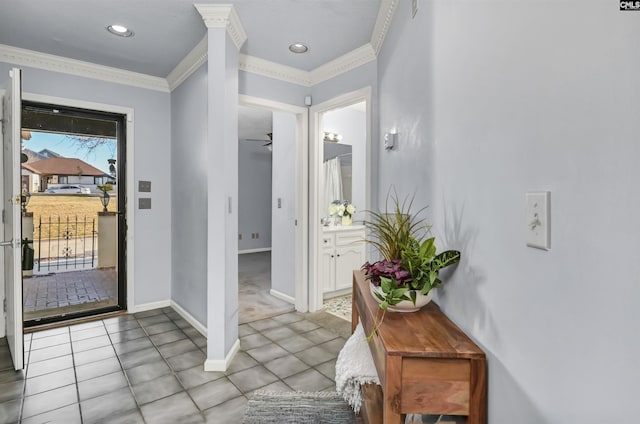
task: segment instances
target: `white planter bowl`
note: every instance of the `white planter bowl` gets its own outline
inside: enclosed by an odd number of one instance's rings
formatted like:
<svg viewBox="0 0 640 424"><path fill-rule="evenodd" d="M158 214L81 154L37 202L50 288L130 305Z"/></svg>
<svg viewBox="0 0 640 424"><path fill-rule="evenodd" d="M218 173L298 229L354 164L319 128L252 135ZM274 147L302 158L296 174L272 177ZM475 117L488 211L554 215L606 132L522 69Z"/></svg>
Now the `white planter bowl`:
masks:
<svg viewBox="0 0 640 424"><path fill-rule="evenodd" d="M416 299L415 306L413 302L406 300L404 300L395 305L389 305L387 309L388 311L397 312L414 312L420 310L424 306L428 304L432 299L434 290L432 288L425 296L418 291L416 291ZM376 292L384 296L381 287L376 286L370 282L370 290L373 297L379 304L383 302L375 295Z"/></svg>

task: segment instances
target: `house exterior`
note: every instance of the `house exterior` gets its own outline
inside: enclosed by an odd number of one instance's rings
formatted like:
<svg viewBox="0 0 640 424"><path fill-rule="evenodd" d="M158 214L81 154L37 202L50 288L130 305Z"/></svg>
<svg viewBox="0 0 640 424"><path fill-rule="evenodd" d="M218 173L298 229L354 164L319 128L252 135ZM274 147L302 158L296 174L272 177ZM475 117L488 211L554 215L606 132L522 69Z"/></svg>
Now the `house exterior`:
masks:
<svg viewBox="0 0 640 424"><path fill-rule="evenodd" d="M77 184L89 187L94 191L96 185L103 184L113 179L110 175L77 158L49 157L49 158L26 163L22 164L23 174L23 189L27 188L29 192L42 192L51 187L55 187L61 184Z"/></svg>

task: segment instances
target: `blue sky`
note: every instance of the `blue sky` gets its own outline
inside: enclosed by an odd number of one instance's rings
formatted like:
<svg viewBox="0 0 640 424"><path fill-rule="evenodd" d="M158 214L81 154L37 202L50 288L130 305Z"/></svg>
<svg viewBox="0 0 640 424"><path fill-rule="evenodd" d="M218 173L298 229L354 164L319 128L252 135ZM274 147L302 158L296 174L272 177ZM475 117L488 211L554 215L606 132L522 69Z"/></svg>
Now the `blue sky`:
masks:
<svg viewBox="0 0 640 424"><path fill-rule="evenodd" d="M22 140L23 147L33 151L38 152L44 149L48 149L57 153L64 157L74 158L78 158L103 171L108 174L108 159L117 158L116 139L105 139L105 143L97 148L93 151L89 152L79 147L77 142L74 142L68 135L38 132L31 131L32 136L30 140Z"/></svg>

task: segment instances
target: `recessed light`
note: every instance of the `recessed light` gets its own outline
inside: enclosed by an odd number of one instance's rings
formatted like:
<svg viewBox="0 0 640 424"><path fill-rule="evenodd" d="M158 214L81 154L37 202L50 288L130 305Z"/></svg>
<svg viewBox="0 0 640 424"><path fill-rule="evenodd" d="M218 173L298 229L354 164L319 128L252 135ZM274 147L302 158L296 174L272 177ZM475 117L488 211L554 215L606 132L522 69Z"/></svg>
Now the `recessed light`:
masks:
<svg viewBox="0 0 640 424"><path fill-rule="evenodd" d="M126 27L121 25L113 24L115 25L110 25L105 28L112 34L123 37L130 37L134 35L134 32Z"/></svg>
<svg viewBox="0 0 640 424"><path fill-rule="evenodd" d="M289 48L290 51L296 53L304 53L308 52L309 48L308 46L302 43L298 42L297 42L290 45Z"/></svg>

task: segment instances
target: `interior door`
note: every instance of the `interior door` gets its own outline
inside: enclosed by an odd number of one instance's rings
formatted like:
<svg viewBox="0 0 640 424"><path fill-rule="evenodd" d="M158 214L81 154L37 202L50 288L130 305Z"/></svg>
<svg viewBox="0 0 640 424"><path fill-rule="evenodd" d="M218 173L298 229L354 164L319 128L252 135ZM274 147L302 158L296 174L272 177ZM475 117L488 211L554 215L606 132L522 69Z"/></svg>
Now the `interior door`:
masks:
<svg viewBox="0 0 640 424"><path fill-rule="evenodd" d="M10 81L7 87L3 101L3 198L2 213L4 228L4 241L0 243L4 248L4 280L5 290L7 338L15 369L19 370L23 368L24 362L22 305L21 238L20 166L21 124L21 69L14 68L10 72Z"/></svg>

